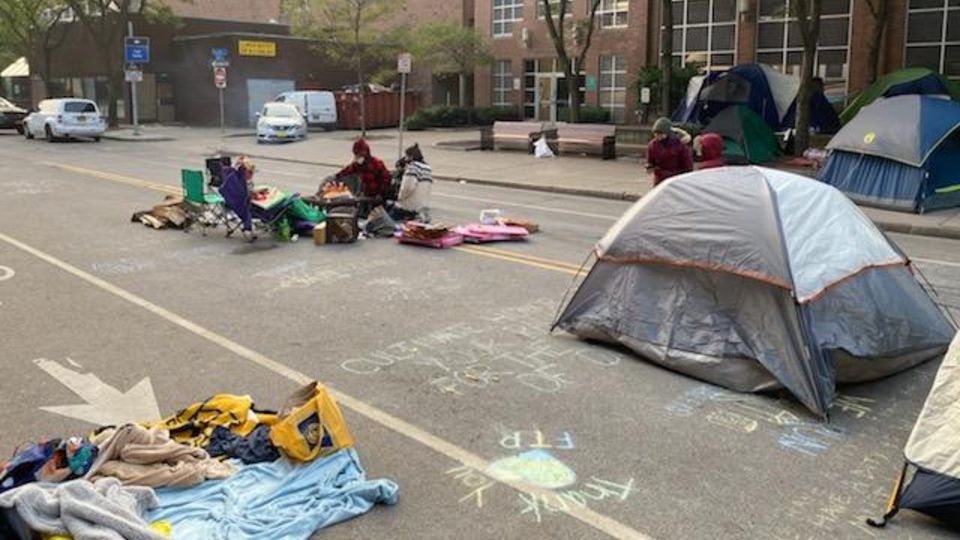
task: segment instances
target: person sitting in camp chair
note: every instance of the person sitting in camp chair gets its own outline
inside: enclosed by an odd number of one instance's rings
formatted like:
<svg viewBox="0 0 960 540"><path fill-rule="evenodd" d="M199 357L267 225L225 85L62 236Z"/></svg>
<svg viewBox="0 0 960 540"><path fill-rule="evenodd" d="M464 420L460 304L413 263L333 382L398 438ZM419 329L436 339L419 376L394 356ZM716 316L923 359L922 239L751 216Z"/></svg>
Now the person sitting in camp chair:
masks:
<svg viewBox="0 0 960 540"><path fill-rule="evenodd" d="M386 200L392 179L390 172L382 161L372 155L368 144L361 138L354 142L353 149L354 161L335 174L324 179L318 190L318 195L322 195L324 186L332 182L338 182L342 179L349 176L359 176L361 194L365 200L360 211L362 217L366 216L372 208L383 205Z"/></svg>
<svg viewBox="0 0 960 540"><path fill-rule="evenodd" d="M389 210L390 217L397 222L413 220L429 221L428 210L433 181L431 168L426 162L418 144L406 148L404 157L398 165L402 172L402 176L395 202Z"/></svg>
<svg viewBox="0 0 960 540"><path fill-rule="evenodd" d="M647 153L647 169L654 169L654 186L673 176L693 171L692 155L689 147L684 144L672 131L672 124L668 118L660 117L653 126L653 140L648 144Z"/></svg>

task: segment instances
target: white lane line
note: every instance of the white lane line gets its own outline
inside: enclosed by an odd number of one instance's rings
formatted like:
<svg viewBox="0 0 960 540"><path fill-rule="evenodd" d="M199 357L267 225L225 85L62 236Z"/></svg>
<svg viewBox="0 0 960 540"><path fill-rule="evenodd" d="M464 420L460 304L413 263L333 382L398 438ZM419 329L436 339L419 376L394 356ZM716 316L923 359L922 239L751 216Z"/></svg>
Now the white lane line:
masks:
<svg viewBox="0 0 960 540"><path fill-rule="evenodd" d="M305 384L312 381L311 377L229 339L147 300L2 233L0 233L0 240L50 264L90 284L144 309L251 362L299 384ZM331 395L342 405L388 428L454 460L485 474L491 463L482 457L349 395L330 388ZM618 539L649 539L652 538L618 521L585 507L571 505L561 511L589 526ZM552 491L506 479L492 479L534 497L548 497Z"/></svg>
<svg viewBox="0 0 960 540"><path fill-rule="evenodd" d="M15 276L15 271L11 268L4 266L0 266L0 281L5 281L10 279Z"/></svg>
<svg viewBox="0 0 960 540"><path fill-rule="evenodd" d="M915 258L911 257L911 261L918 262L925 264L929 264L943 266L951 267L960 268L960 262L955 262L932 259L920 258Z"/></svg>

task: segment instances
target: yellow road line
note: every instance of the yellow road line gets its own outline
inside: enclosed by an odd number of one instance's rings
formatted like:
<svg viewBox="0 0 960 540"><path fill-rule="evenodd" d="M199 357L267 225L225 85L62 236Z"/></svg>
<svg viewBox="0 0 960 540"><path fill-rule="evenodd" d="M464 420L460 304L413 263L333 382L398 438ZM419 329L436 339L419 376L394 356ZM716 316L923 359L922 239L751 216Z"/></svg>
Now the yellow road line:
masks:
<svg viewBox="0 0 960 540"><path fill-rule="evenodd" d="M144 309L149 312L278 375L300 384L305 384L313 379L305 374L225 337L162 307L11 237L0 232L0 240L96 287ZM331 395L345 407L355 412L454 460L483 473L489 469L490 462L476 454L354 397L331 388ZM646 539L650 537L616 520L585 507L574 505L565 505L560 511L587 525L618 539ZM553 491L507 479L493 478L498 481L518 491L534 497L545 497L556 496Z"/></svg>
<svg viewBox="0 0 960 540"><path fill-rule="evenodd" d="M585 275L587 271L581 271L578 266L565 262L542 258L515 252L493 248L461 245L453 249L458 251L542 269L576 276ZM170 194L181 194L181 190L169 185L117 174L56 163L48 162L46 165L66 171L115 182Z"/></svg>
<svg viewBox="0 0 960 540"><path fill-rule="evenodd" d="M148 189L165 193L176 194L182 194L181 189L169 185L111 173L50 162L47 162L46 165L66 171L85 175Z"/></svg>
<svg viewBox="0 0 960 540"><path fill-rule="evenodd" d="M534 256L519 252L494 248L489 246L484 246L481 248L477 246L466 246L469 247L476 247L484 251L513 258L529 260L566 268L573 270L580 270L581 266L575 264L549 259Z"/></svg>

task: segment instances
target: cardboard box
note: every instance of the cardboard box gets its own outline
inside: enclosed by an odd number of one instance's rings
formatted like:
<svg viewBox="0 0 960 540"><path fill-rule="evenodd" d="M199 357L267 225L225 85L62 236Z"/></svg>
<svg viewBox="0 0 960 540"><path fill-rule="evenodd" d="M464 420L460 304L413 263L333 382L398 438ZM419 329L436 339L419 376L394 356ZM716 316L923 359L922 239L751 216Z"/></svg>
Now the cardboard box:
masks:
<svg viewBox="0 0 960 540"><path fill-rule="evenodd" d="M314 244L318 246L326 244L326 223L320 223L313 228L313 234Z"/></svg>

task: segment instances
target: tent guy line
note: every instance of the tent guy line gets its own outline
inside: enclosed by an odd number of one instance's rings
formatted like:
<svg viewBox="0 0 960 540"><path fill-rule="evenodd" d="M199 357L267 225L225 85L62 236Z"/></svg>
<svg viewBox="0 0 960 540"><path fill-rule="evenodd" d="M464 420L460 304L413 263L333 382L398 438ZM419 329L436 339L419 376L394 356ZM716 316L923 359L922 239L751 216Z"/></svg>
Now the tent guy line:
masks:
<svg viewBox="0 0 960 540"><path fill-rule="evenodd" d="M89 284L135 305L256 365L299 384L306 384L314 379L305 374L234 341L113 284L77 268L64 261L0 232L0 241L39 259ZM489 461L474 453L369 404L360 399L329 387L331 394L340 404L373 421L457 462L481 472L486 471L490 465ZM559 511L614 538L623 539L650 539L650 537L614 519L584 507L572 505ZM533 498L551 495L552 491L509 479L493 479Z"/></svg>

